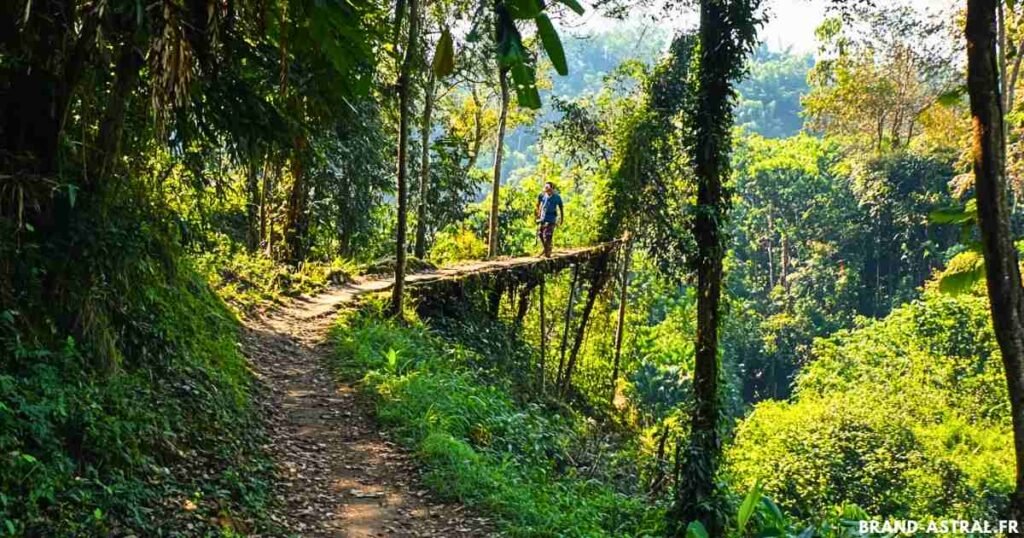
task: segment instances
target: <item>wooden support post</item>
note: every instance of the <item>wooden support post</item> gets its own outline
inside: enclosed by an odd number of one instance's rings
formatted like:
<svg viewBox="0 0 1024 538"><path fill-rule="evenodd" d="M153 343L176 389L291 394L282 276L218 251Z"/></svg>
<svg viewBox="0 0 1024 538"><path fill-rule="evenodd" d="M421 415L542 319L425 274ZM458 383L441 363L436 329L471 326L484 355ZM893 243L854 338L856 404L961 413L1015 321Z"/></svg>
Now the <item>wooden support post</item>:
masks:
<svg viewBox="0 0 1024 538"><path fill-rule="evenodd" d="M545 276L541 273L539 284L539 314L540 336L540 343L539 347L540 355L540 376L539 381L541 394L544 394L545 390L546 360L546 344L547 336L545 306Z"/></svg>
<svg viewBox="0 0 1024 538"><path fill-rule="evenodd" d="M579 265L575 264L573 270L573 275L570 287L566 310L563 332L561 337L560 356L557 374L556 375L556 386L561 386L568 338L568 334L570 327L576 289L579 273Z"/></svg>
<svg viewBox="0 0 1024 538"><path fill-rule="evenodd" d="M571 385L571 379L583 341L590 316L598 295L608 279L607 275L608 255L604 254L591 262L590 273L590 286L587 299L578 325L570 357L560 382L560 390L563 395L568 394L568 390Z"/></svg>
<svg viewBox="0 0 1024 538"><path fill-rule="evenodd" d="M571 385L571 381L577 362L578 356L582 346L590 316L598 294L602 285L597 279L592 279L591 283L581 316L576 328L576 334L574 338L572 348L560 384L560 392L564 395L568 395L568 390Z"/></svg>
<svg viewBox="0 0 1024 538"><path fill-rule="evenodd" d="M536 284L535 282L526 282L519 291L519 295L516 314L513 327L516 334L520 334L524 319L529 307L530 296Z"/></svg>
<svg viewBox="0 0 1024 538"><path fill-rule="evenodd" d="M493 319L497 319L499 315L501 298L504 290L504 285L496 275L494 278L493 287L489 290L488 299L488 312Z"/></svg>
<svg viewBox="0 0 1024 538"><path fill-rule="evenodd" d="M610 398L609 402L614 404L614 400L619 372L622 346L624 334L624 328L628 297L629 272L630 268L632 249L632 238L628 238L624 254L620 279L620 289L618 315L615 337L613 364L613 372L611 382Z"/></svg>

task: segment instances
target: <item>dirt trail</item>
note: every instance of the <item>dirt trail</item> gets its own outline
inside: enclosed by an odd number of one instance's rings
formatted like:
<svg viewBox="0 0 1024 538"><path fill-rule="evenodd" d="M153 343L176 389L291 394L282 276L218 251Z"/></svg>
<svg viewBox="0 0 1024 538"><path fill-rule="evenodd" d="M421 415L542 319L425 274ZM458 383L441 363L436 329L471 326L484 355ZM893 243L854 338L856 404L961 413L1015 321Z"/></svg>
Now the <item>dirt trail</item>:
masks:
<svg viewBox="0 0 1024 538"><path fill-rule="evenodd" d="M488 520L471 516L460 506L437 502L421 484L410 455L377 430L369 403L359 399L353 386L335 382L326 363L329 352L326 336L334 308L325 309L326 304L340 305L358 294L335 290L323 297L296 300L287 307L247 322L243 345L262 382L269 388L272 409L269 427L271 449L283 482L279 487L285 506L284 526L299 536L328 537L422 536L429 537L487 536L493 534Z"/></svg>
<svg viewBox="0 0 1024 538"><path fill-rule="evenodd" d="M494 535L493 526L487 519L475 516L461 506L438 502L419 481L419 474L409 455L377 428L370 403L359 399L354 385L339 383L331 375L327 361L330 351L326 336L337 310L361 295L391 289L392 278L362 278L333 288L317 296L296 298L284 306L247 320L243 341L245 351L269 394L271 451L284 481L279 490L284 499L285 511L281 523L299 536L328 537L418 536L423 537L461 537ZM503 270L542 261L534 256L476 262L408 275L409 287L432 281ZM595 249L591 247L554 252L553 258L564 260Z"/></svg>

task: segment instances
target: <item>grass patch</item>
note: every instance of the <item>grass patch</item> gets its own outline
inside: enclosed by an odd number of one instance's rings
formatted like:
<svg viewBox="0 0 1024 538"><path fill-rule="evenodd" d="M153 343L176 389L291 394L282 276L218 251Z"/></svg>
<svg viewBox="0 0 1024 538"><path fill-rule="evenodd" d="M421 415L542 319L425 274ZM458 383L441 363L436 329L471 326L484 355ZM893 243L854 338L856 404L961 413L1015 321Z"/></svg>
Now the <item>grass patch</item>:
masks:
<svg viewBox="0 0 1024 538"><path fill-rule="evenodd" d="M552 412L538 403L516 401L510 383L478 369L487 359L453 339L439 337L422 324L398 325L368 310L343 315L333 332L337 370L349 379L362 375L364 388L376 398L378 419L415 451L426 470L425 482L441 496L465 503L496 519L501 530L511 536L654 536L663 533L664 511L622 490L616 484L575 464L580 439L587 435L588 425L582 418Z"/></svg>

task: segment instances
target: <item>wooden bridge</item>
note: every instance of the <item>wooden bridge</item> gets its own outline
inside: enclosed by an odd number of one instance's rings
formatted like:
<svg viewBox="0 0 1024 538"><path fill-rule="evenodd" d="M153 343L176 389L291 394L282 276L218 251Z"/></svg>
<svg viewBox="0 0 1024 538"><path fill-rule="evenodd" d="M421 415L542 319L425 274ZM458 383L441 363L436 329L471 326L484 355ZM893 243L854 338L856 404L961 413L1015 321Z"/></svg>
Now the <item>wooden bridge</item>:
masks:
<svg viewBox="0 0 1024 538"><path fill-rule="evenodd" d="M443 314L450 309L464 311L484 305L491 316L497 319L502 298L507 296L513 312L513 325L518 332L530 307L531 297L536 296L539 308L541 334L548 334L550 320L562 328L558 350L546 350L545 338L540 339L540 372L545 372L546 356L558 355L558 366L553 384L560 393L567 394L571 389L571 381L590 316L598 296L610 278L611 258L626 242L617 240L592 246L565 249L554 252L548 258L531 256L465 262L447 267L419 271L406 275L405 284L410 295L417 298L418 305ZM266 312L263 320L271 327L283 330L297 325L313 327L323 325L337 310L356 301L360 296L388 291L395 285L393 276L364 276L331 288L320 295L299 297L281 308ZM564 312L545 315L545 277L572 268L567 308ZM621 328L623 312L620 308L617 340L621 341ZM542 391L546 381L542 373L539 380ZM617 374L618 352L616 352L615 369ZM583 308L575 307L580 299ZM548 320L549 315L561 317ZM578 318L573 325L573 319L578 312ZM619 301L624 304L624 294Z"/></svg>
<svg viewBox="0 0 1024 538"><path fill-rule="evenodd" d="M414 272L406 275L405 284L412 294L422 296L429 291L437 291L454 285L460 286L473 281L485 282L489 280L501 281L501 289L510 289L522 286L531 287L537 284L541 275L553 274L569 268L603 263L611 254L623 245L619 240L591 246L570 248L554 251L550 257L528 256L463 262L451 266ZM361 296L390 290L395 283L392 275L358 277L348 282L335 286L316 296L294 298L294 305L288 305L281 309L282 313L292 317L311 319L329 315L346 304Z"/></svg>
<svg viewBox="0 0 1024 538"><path fill-rule="evenodd" d="M471 280L496 280L512 287L534 283L539 276L556 273L571 267L589 264L608 256L620 246L620 242L616 241L593 246L572 248L554 252L548 258L532 256L486 260L463 263L431 271L424 271L407 275L406 285L411 288L431 288L451 284L463 284Z"/></svg>

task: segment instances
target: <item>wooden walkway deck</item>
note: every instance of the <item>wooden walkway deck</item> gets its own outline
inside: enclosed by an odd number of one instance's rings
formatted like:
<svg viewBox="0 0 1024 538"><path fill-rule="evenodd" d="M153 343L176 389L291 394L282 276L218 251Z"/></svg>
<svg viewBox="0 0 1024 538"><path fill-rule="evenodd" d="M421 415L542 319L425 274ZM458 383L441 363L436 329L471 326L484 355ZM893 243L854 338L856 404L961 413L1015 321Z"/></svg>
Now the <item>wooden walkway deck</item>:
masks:
<svg viewBox="0 0 1024 538"><path fill-rule="evenodd" d="M448 285L471 279L493 277L507 272L507 282L525 282L535 278L537 274L553 274L577 264L588 262L602 255L612 253L623 244L620 240L592 246L579 247L554 251L550 257L527 256L498 258L487 260L469 261L446 267L406 274L405 282L410 291L422 292L422 288L434 285ZM331 314L345 304L363 295L388 291L394 286L393 276L378 275L357 278L349 282L333 287L322 293L311 297L298 297L289 305L268 314L272 318L277 315L293 319L298 318L313 319Z"/></svg>

